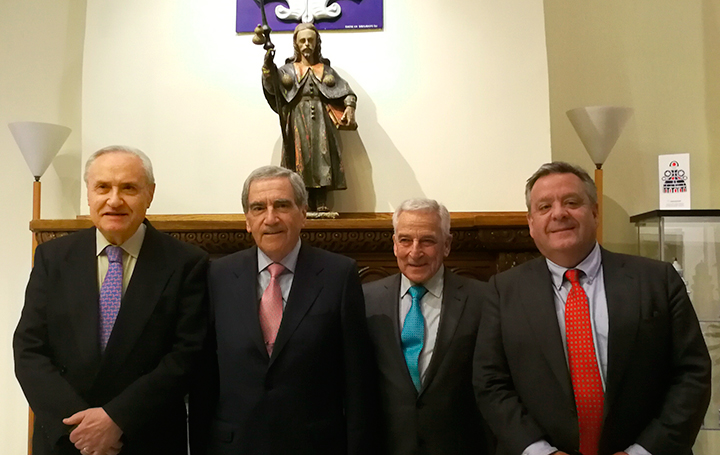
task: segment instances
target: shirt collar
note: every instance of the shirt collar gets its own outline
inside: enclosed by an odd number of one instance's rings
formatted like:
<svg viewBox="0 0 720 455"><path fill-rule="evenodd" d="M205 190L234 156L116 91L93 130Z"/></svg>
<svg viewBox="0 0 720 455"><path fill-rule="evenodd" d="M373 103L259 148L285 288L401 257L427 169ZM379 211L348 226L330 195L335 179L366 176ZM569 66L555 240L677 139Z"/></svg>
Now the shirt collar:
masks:
<svg viewBox="0 0 720 455"><path fill-rule="evenodd" d="M407 293L409 288L414 285L421 284L426 288L429 293L438 298L442 297L444 273L444 265L441 265L436 274L424 283L415 283L410 280L403 274L401 274L401 286L400 293L401 299Z"/></svg>
<svg viewBox="0 0 720 455"><path fill-rule="evenodd" d="M592 284L600 271L602 256L600 250L599 244L596 242L594 247L585 259L578 264L574 269L578 269L582 271L586 277L589 284ZM553 284L557 290L562 288L565 272L570 269L557 264L546 258L546 262L550 271Z"/></svg>
<svg viewBox="0 0 720 455"><path fill-rule="evenodd" d="M279 263L283 265L290 273L294 273L296 266L301 243L299 237L295 246ZM274 262L258 247L258 274L264 270L271 264Z"/></svg>
<svg viewBox="0 0 720 455"><path fill-rule="evenodd" d="M137 260L143 242L147 227L143 222L131 237L119 246L128 254ZM96 256L99 256L110 243L103 235L100 230L96 229Z"/></svg>

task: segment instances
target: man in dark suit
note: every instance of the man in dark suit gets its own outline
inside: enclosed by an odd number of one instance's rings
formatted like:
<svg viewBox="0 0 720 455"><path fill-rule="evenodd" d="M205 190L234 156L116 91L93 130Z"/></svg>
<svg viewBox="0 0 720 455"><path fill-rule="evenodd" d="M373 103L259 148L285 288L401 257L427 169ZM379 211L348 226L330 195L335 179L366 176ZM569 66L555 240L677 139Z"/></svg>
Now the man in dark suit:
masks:
<svg viewBox="0 0 720 455"><path fill-rule="evenodd" d="M530 233L543 256L491 278L491 303L484 308L475 357L474 379L479 407L498 438L500 453L518 455L576 454L591 455L629 454L676 455L690 454L710 398L710 360L694 310L682 281L670 264L606 251L596 243L597 197L594 183L583 169L561 162L544 164L528 181L526 189Z"/></svg>
<svg viewBox="0 0 720 455"><path fill-rule="evenodd" d="M388 455L445 454L463 455L479 455L488 453L486 427L475 404L472 382L472 363L480 316L481 301L486 292L487 284L457 275L443 267L443 261L451 249L450 216L445 206L429 199L412 199L402 202L393 215L395 256L401 273L364 285L368 326L379 367L385 450Z"/></svg>
<svg viewBox="0 0 720 455"><path fill-rule="evenodd" d="M289 454L376 454L377 394L370 342L367 333L363 296L356 265L351 259L310 246L300 240L300 232L305 223L307 192L300 176L286 169L266 165L252 172L244 183L242 200L247 230L252 234L257 246L214 261L210 268L211 325L206 360L198 385L191 394L191 453L280 455Z"/></svg>
<svg viewBox="0 0 720 455"><path fill-rule="evenodd" d="M114 146L99 150L87 161L85 170L90 216L95 227L42 244L37 249L23 310L14 338L15 368L18 379L35 415L33 455L58 454L116 454L122 449L122 454L183 454L187 453L185 396L187 377L192 362L201 348L205 331L206 253L157 231L144 219L155 189L150 161L141 151L126 147Z"/></svg>

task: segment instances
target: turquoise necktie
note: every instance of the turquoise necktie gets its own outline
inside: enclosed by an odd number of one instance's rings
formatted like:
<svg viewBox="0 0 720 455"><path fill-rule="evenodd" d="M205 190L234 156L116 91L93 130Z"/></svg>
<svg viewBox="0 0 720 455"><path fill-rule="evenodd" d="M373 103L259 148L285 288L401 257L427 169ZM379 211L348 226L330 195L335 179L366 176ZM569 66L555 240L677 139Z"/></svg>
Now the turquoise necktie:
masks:
<svg viewBox="0 0 720 455"><path fill-rule="evenodd" d="M415 386L418 391L421 389L421 383L418 363L420 352L422 351L424 339L424 320L420 306L420 301L427 291L425 287L421 285L411 286L408 291L412 298L412 302L411 307L405 318L401 335L401 343L403 352L410 375Z"/></svg>

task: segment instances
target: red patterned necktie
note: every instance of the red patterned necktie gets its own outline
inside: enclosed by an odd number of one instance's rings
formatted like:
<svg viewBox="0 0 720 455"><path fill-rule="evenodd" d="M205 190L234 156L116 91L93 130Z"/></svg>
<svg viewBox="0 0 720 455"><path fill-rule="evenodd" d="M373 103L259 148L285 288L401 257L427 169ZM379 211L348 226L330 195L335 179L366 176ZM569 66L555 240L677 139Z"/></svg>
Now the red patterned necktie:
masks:
<svg viewBox="0 0 720 455"><path fill-rule="evenodd" d="M566 271L565 276L571 284L565 307L565 317L567 344L570 370L578 418L580 437L580 452L584 455L597 455L602 426L604 394L594 346L588 299L586 294L579 282L580 271L576 269Z"/></svg>
<svg viewBox="0 0 720 455"><path fill-rule="evenodd" d="M284 265L277 263L272 263L268 267L271 276L270 281L262 296L259 311L259 319L268 355L272 355L273 348L277 334L282 318L283 311L282 294L277 278L285 269Z"/></svg>

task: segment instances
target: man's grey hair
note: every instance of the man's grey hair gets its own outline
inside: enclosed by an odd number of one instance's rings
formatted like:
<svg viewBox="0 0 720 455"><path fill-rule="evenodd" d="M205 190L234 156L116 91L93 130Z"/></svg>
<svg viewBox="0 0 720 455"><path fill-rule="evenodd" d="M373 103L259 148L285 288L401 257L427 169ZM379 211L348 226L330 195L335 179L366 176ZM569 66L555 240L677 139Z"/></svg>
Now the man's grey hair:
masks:
<svg viewBox="0 0 720 455"><path fill-rule="evenodd" d="M293 190L295 204L301 209L307 207L308 201L308 194L303 180L301 176L295 172L278 166L268 165L252 171L245 181L242 190L242 204L244 213L247 213L249 209L249 191L251 183L257 180L276 178L286 178L289 180Z"/></svg>
<svg viewBox="0 0 720 455"><path fill-rule="evenodd" d="M546 163L541 166L527 181L525 189L525 193L526 205L529 212L531 211L531 202L530 198L532 189L534 185L540 178L553 174L571 174L575 175L582 181L585 191L592 205L596 205L598 200L597 195L597 189L594 181L584 169L576 165L561 161L553 161L555 162Z"/></svg>
<svg viewBox="0 0 720 455"><path fill-rule="evenodd" d="M431 199L421 198L414 198L403 201L396 209L392 217L394 233L397 233L397 228L399 217L403 212L421 211L433 213L437 215L440 221L440 225L441 231L445 237L449 237L451 235L450 230L450 215L448 210L443 204Z"/></svg>
<svg viewBox="0 0 720 455"><path fill-rule="evenodd" d="M139 149L127 146L119 145L111 145L103 148L93 153L88 159L85 164L84 173L84 180L87 185L88 181L88 172L90 167L97 158L103 155L111 153L127 153L138 157L142 163L148 185L152 185L155 183L152 164L148 156Z"/></svg>

